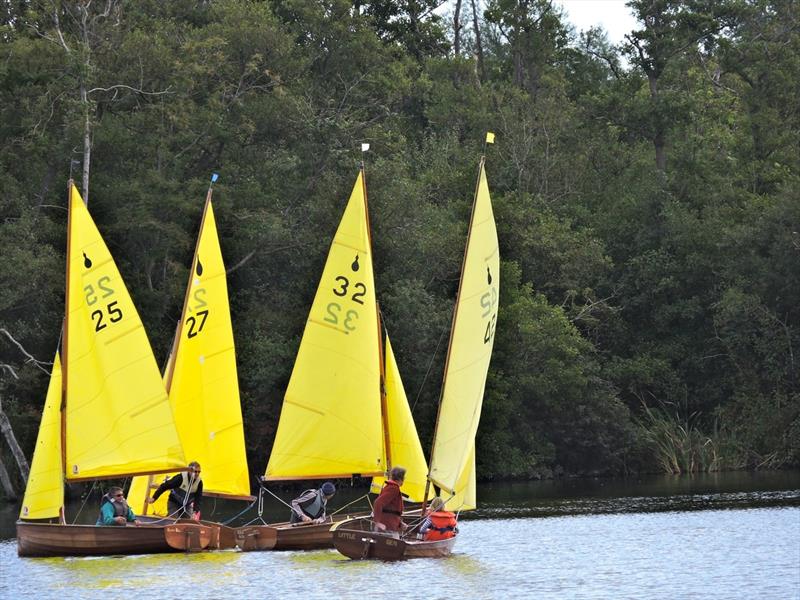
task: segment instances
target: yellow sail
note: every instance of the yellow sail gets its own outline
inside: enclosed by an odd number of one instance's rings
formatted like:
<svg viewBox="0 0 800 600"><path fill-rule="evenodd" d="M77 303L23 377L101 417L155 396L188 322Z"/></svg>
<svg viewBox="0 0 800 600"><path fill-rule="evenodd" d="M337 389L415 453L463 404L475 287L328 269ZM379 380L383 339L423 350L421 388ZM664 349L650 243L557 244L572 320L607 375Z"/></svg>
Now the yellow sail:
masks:
<svg viewBox="0 0 800 600"><path fill-rule="evenodd" d="M187 459L201 463L204 492L236 496L249 496L250 491L235 354L225 271L210 194L205 207L192 267L181 321L169 365L173 371L166 373L167 385L177 427Z"/></svg>
<svg viewBox="0 0 800 600"><path fill-rule="evenodd" d="M335 236L308 319L285 397L273 448L266 471L266 479L285 479L349 477L353 474L374 475L385 471L380 398L380 375L377 313L363 174L360 172Z"/></svg>
<svg viewBox="0 0 800 600"><path fill-rule="evenodd" d="M475 509L477 505L476 500L476 484L475 461L474 453L475 449L473 444L469 457L455 487L455 493L452 497L445 493L442 496L446 503L447 510L454 512L462 512Z"/></svg>
<svg viewBox="0 0 800 600"><path fill-rule="evenodd" d="M60 358L57 352L54 361L28 479L20 513L21 519L42 519L58 517L63 506L63 472L61 446L61 411L62 379Z"/></svg>
<svg viewBox="0 0 800 600"><path fill-rule="evenodd" d="M425 492L428 468L419 439L390 342L387 335L386 340L385 381L387 416L392 466L403 466L407 471L402 488L402 493L415 502L422 502ZM371 488L372 493L379 493L386 479L382 476L373 478Z"/></svg>
<svg viewBox="0 0 800 600"><path fill-rule="evenodd" d="M171 474L166 475L151 475L134 477L131 482L130 488L126 496L127 502L137 516L144 515L165 517L169 515L168 504L169 493L162 494L154 503L150 504L146 503L146 499L154 494L157 487L167 479Z"/></svg>
<svg viewBox="0 0 800 600"><path fill-rule="evenodd" d="M465 468L474 450L474 442L480 416L484 390L494 339L494 332L497 320L499 281L499 255L497 234L483 162L481 161L461 279L454 315L440 407L432 452L430 480L441 488L446 499L447 493L459 492L459 481L465 481Z"/></svg>
<svg viewBox="0 0 800 600"><path fill-rule="evenodd" d="M130 296L111 256L76 188L71 184L67 257L67 304L64 376L66 383L66 479L104 478L179 469L186 466L186 460L179 440L168 399L148 340Z"/></svg>

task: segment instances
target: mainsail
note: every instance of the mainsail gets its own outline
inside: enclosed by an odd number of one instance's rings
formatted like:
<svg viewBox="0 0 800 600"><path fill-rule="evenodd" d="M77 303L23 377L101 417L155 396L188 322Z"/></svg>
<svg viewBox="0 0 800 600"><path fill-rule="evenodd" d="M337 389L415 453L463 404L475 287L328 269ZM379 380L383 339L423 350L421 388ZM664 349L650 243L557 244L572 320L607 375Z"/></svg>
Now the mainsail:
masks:
<svg viewBox="0 0 800 600"><path fill-rule="evenodd" d="M67 304L64 346L65 430L65 466L67 480L105 478L177 470L185 467L186 461L167 396L148 340L137 312L112 257L74 185L70 185L70 203L67 254Z"/></svg>
<svg viewBox="0 0 800 600"><path fill-rule="evenodd" d="M366 200L363 173L359 174L332 244L312 306L286 393L274 444L265 475L266 480L350 477L354 474L369 476L382 474L386 468L380 398L380 368L378 321Z"/></svg>
<svg viewBox="0 0 800 600"><path fill-rule="evenodd" d="M43 519L59 517L62 511L64 495L63 490L63 472L61 442L61 409L62 377L60 355L56 353L51 374L27 484L20 513L20 519Z"/></svg>
<svg viewBox="0 0 800 600"><path fill-rule="evenodd" d="M364 175L362 170L358 176L332 245L310 313L287 390L272 453L266 471L266 479L287 479L349 477L355 474L374 477L373 486L380 484L390 462L407 467L409 475L404 491L417 500L424 495L424 480L418 481L427 468L391 347L387 336L385 366L381 359L379 315L375 298L371 243ZM385 367L386 409L382 408L381 381Z"/></svg>
<svg viewBox="0 0 800 600"><path fill-rule="evenodd" d="M452 498L446 497L448 510L464 510L475 507L475 473L474 462L475 440L481 409L486 379L493 346L499 295L499 259L498 240L489 191L482 158L480 165L461 277L454 313L440 405L431 458L429 480Z"/></svg>

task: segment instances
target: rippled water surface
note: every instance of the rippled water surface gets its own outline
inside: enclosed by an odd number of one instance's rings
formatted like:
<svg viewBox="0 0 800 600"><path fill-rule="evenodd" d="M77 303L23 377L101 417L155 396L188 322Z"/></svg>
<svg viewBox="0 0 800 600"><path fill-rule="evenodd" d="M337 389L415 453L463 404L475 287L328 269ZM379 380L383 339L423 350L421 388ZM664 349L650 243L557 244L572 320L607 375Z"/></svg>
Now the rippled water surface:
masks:
<svg viewBox="0 0 800 600"><path fill-rule="evenodd" d="M85 558L18 559L15 539L0 540L0 592L4 598L112 598L238 597L245 598L298 596L338 598L390 597L406 598L800 598L800 479L796 473L772 477L740 475L726 477L616 482L605 480L484 486L479 491L480 510L463 519L455 554L445 559L418 559L397 563L351 562L332 550L308 552L210 552L199 554ZM7 510L0 513L6 531L16 515Z"/></svg>

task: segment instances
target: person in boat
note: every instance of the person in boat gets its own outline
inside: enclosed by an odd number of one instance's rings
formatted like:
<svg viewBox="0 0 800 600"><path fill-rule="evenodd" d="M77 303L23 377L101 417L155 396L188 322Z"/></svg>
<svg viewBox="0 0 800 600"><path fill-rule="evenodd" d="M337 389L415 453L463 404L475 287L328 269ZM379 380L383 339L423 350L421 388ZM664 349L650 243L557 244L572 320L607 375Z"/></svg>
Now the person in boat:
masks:
<svg viewBox="0 0 800 600"><path fill-rule="evenodd" d="M373 506L373 521L376 531L399 533L405 530L408 526L402 521L403 507L402 495L400 489L404 481L406 469L402 467L396 466L391 469L389 476Z"/></svg>
<svg viewBox="0 0 800 600"><path fill-rule="evenodd" d="M169 515L174 518L182 518L186 517L196 520L200 520L200 512L203 493L203 482L201 478L201 468L199 462L193 461L188 464L189 470L176 475L161 484L153 495L147 499L147 503L154 503L165 491L170 490L170 494L168 498L168 507Z"/></svg>
<svg viewBox="0 0 800 600"><path fill-rule="evenodd" d="M444 502L440 496L432 499L419 530L418 538L427 541L432 541L448 539L454 537L457 532L457 524L456 515L452 512L444 510Z"/></svg>
<svg viewBox="0 0 800 600"><path fill-rule="evenodd" d="M318 489L310 489L305 491L298 497L291 501L291 505L292 511L290 517L291 524L300 523L323 523L326 517L326 506L328 501L332 498L336 491L335 486L332 482L326 482Z"/></svg>
<svg viewBox="0 0 800 600"><path fill-rule="evenodd" d="M122 488L114 486L110 488L107 494L105 494L101 500L100 512L96 525L101 526L123 526L130 521L138 526L139 522L135 517L135 514L129 506L125 498Z"/></svg>

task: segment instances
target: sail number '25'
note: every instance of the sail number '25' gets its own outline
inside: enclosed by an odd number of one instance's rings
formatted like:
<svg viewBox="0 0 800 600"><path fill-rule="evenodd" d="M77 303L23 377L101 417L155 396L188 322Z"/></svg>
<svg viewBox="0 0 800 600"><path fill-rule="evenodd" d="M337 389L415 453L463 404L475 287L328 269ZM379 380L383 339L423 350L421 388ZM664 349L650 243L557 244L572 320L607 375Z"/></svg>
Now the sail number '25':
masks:
<svg viewBox="0 0 800 600"><path fill-rule="evenodd" d="M115 323L121 321L123 317L122 311L117 305L118 301L114 300L107 303L104 308L97 308L91 312L91 318L95 325L95 332L99 332L107 327L108 323L105 320L107 315L109 323ZM114 294L114 290L110 286L111 278L108 276L102 276L93 284L88 284L84 286L85 298L87 306L95 305L98 301L108 298Z"/></svg>
<svg viewBox="0 0 800 600"><path fill-rule="evenodd" d="M197 312L187 318L185 323L187 327L187 338L191 339L203 330L205 324L210 310L204 307L208 305L204 298L206 292L206 288L198 288L193 295L193 305L189 307L189 312Z"/></svg>
<svg viewBox="0 0 800 600"><path fill-rule="evenodd" d="M335 295L346 300L348 299L354 303L363 306L364 303L363 298L367 293L367 289L364 283L360 282L353 283L351 288L351 282L347 277L340 275L335 278L335 284L332 290ZM339 302L330 302L326 308L326 315L323 320L334 325L338 325L341 318L342 324L347 332L354 331L360 314L354 309L349 309L342 315L343 307Z"/></svg>
<svg viewBox="0 0 800 600"><path fill-rule="evenodd" d="M480 297L480 303L483 310L481 317L483 319L487 319L485 331L483 340L485 344L492 341L495 331L497 315L497 301L498 297L497 290L494 286Z"/></svg>

